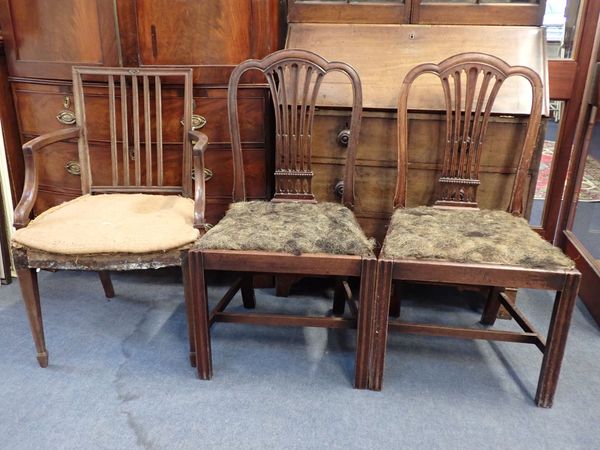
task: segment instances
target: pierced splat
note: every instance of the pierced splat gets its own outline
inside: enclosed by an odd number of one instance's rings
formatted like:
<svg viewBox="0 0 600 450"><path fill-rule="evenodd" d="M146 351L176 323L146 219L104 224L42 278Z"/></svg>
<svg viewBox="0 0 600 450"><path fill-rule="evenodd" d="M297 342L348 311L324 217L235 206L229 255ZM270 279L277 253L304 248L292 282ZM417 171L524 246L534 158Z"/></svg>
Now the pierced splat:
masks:
<svg viewBox="0 0 600 450"><path fill-rule="evenodd" d="M351 186L345 189L343 200L344 204L351 207L353 203L353 179L362 105L362 97L360 84L357 73L347 64L334 62L330 63L313 53L301 50L283 50L273 54L262 60L249 60L239 65L232 74L229 86L229 116L234 158L234 201L245 201L242 152L240 142L237 105L237 89L241 76L248 70L257 69L263 72L269 85L275 113L275 193L273 201L293 201L316 202L312 189L312 134L316 103L323 78L329 71L339 71L345 73L351 81L354 93L350 136L346 163L345 186Z"/></svg>
<svg viewBox="0 0 600 450"><path fill-rule="evenodd" d="M543 88L540 78L532 69L521 66L511 66L499 58L486 54L473 52L453 56L437 64L422 64L412 69L406 76L400 91L398 107L398 175L394 207L404 207L406 203L408 164L408 96L413 82L426 72L440 77L446 106L446 133L442 160L441 175L438 181L438 193L435 206L466 207L477 207L477 193L480 183L479 174L483 150L494 145L485 143L485 136L496 97L504 81L511 76L518 76L527 79L531 87L531 107L526 134L508 208L513 214L523 214L523 195L541 118Z"/></svg>
<svg viewBox="0 0 600 450"><path fill-rule="evenodd" d="M477 190L480 183L479 172L484 140L492 108L499 89L506 77L499 71L491 67L482 67L478 64L466 64L455 66L440 74L446 105L446 135L441 178L438 179L440 196L435 204L442 206L466 206L477 207Z"/></svg>

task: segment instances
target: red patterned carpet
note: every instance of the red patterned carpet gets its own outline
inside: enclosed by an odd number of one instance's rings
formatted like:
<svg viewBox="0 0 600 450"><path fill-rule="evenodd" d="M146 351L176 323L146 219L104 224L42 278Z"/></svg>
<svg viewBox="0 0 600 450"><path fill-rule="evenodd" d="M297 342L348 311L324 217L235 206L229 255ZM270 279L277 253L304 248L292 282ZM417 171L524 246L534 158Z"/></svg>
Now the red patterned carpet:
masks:
<svg viewBox="0 0 600 450"><path fill-rule="evenodd" d="M593 158L588 156L580 192L579 201L600 201L600 162ZM546 140L544 144L540 165L535 194L535 199L545 199L550 174L555 142Z"/></svg>

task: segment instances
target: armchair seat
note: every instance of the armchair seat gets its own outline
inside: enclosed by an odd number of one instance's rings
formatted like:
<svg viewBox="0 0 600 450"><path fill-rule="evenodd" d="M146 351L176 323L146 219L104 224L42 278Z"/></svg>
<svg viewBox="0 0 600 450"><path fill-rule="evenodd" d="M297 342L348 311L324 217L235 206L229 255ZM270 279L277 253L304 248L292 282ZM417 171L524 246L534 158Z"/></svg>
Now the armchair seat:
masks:
<svg viewBox="0 0 600 450"><path fill-rule="evenodd" d="M411 259L432 260L461 263L481 263L505 265L542 269L571 269L575 264L557 248L553 246L532 230L524 219L503 211L496 211L472 209L443 209L430 207L398 208L393 215L382 253L387 258L398 260Z"/></svg>
<svg viewBox="0 0 600 450"><path fill-rule="evenodd" d="M253 250L286 253L290 254L319 253L343 255L373 256L374 241L367 238L349 208L337 203L316 203L251 201L233 203L225 217L199 240L197 247L203 249L234 250Z"/></svg>
<svg viewBox="0 0 600 450"><path fill-rule="evenodd" d="M192 199L171 195L127 194L104 194L100 195L85 195L57 206L46 211L30 222L27 226L16 231L13 237L14 242L26 247L51 253L68 255L122 253L132 253L137 254L172 250L195 241L199 235L199 231L193 227L194 203Z"/></svg>

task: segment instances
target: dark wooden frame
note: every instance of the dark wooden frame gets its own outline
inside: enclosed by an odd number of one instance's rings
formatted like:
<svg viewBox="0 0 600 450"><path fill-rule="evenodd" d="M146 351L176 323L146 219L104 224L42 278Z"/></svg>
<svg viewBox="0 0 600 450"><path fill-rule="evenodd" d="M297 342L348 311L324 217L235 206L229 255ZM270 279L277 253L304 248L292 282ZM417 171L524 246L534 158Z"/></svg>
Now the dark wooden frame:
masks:
<svg viewBox="0 0 600 450"><path fill-rule="evenodd" d="M204 176L196 176L195 193L191 183L192 153L196 174L203 174L203 155L209 141L205 135L192 129L192 69L158 69L73 67L76 126L42 135L23 145L26 175L23 195L15 210L14 225L17 229L26 227L37 196L38 186L38 173L36 165L36 153L54 143L71 139L78 139L82 189L83 194L108 193L146 193L170 195L178 194L195 199L194 226L204 231ZM108 271L132 270L173 266L182 266L184 283L187 282L187 246L165 252L154 252L142 254L111 253L98 255L69 255L53 254L14 244L13 257L37 352L37 358L41 367L48 366L48 354L45 344L36 269L98 271L106 297L114 297L114 291ZM156 114L157 146L157 179L155 184L148 174L142 184L140 161L141 143L139 138L140 126L140 115L144 114L146 142L150 140L151 121L150 108L150 79L155 90L156 111L162 111L161 78L180 77L184 79L184 109L183 180L181 186L165 186L162 182L162 127L161 114ZM98 186L93 183L86 132L87 128L82 80L83 76L108 76L111 137L112 186ZM127 98L127 84L132 85L133 116L128 113L128 101L122 102L122 118L123 150L128 151L127 137L129 126L134 131L135 173L130 177L127 163L120 173L117 155L116 92L117 80L123 98ZM195 352L193 334L193 324L189 323L190 363L195 366ZM145 145L147 169L152 167L152 153L150 145ZM192 317L189 295L185 295L188 316ZM142 81L142 92L138 92L138 76ZM143 99L143 106L138 105L140 94ZM185 294L189 293L188 287L184 286ZM127 153L124 160L130 160ZM192 140L195 144L192 150Z"/></svg>
<svg viewBox="0 0 600 450"><path fill-rule="evenodd" d="M305 326L335 328L358 327L356 357L355 388L368 388L369 345L373 328L372 313L373 304L371 295L375 286L376 257L317 254L295 255L262 251L242 251L193 249L189 251L190 269L190 281L196 342L198 376L202 379L212 379L210 328L215 321L280 326ZM276 191L273 201L284 202L290 201L316 203L311 188L311 132L317 91L323 76L330 71L340 71L346 74L352 83L354 96L346 166L343 204L352 209L354 198L353 185L354 169L362 109L362 95L360 81L354 69L344 63L328 62L314 53L293 49L276 52L262 60L248 60L237 67L232 74L229 86L229 114L234 166L234 183L233 198L235 202L246 201L243 164L238 118L237 91L241 76L249 70L260 70L267 78L274 103L276 120ZM242 314L226 313L225 309L237 291L241 290L244 305L248 310L256 307L251 276L257 273L329 276L337 279L333 310L335 317L313 317L276 314ZM230 271L243 274L213 309L209 312L205 271ZM350 297L343 277L360 277L361 283L358 307ZM343 317L346 301L357 317Z"/></svg>
<svg viewBox="0 0 600 450"><path fill-rule="evenodd" d="M536 405L551 408L557 384L571 317L576 299L581 274L575 269L546 270L493 264L468 264L440 261L412 260L396 260L382 256L378 262L376 302L376 328L370 365L370 389L380 390L382 385L387 335L388 329L408 333L459 338L494 340L534 344L544 354L536 397ZM389 319L392 283L399 284L405 282L417 282L466 285L488 288L488 297L481 319L482 324L491 326L495 322L500 306L504 307L522 329L523 333L410 323ZM410 86L417 77L424 73L437 74L446 84L450 75L462 70L468 73L470 69L492 71L502 78L513 76L522 76L530 81L533 99L530 119L517 174L514 181L509 212L515 215L523 215L522 193L539 125L541 113L542 83L538 75L528 68L510 65L490 55L467 53L447 59L439 64L422 64L407 74L401 90L398 109L399 142L398 153L399 157L397 191L394 201L395 207L405 207L406 183L404 176L407 166L407 103ZM547 341L538 332L504 292L505 287L557 290ZM458 202L452 205L443 202L439 207L452 208L477 206L465 201L464 207ZM400 288L393 298L394 313L400 311ZM474 94L467 85L467 98L474 99ZM448 114L453 113L448 97ZM450 119L447 126L453 125Z"/></svg>
<svg viewBox="0 0 600 450"><path fill-rule="evenodd" d="M395 4L385 3L370 3L362 4L358 3L346 4L332 3L317 1L298 2L295 0L288 0L288 22L339 23L376 23L387 24L410 23L411 11L411 5L414 0L406 0L402 3Z"/></svg>

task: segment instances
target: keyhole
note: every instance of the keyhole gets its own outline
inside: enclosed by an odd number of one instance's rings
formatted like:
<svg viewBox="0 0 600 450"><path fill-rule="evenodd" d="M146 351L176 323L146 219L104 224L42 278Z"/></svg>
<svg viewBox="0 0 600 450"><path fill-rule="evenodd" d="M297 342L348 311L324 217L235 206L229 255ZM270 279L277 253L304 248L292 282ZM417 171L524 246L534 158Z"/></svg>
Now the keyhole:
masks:
<svg viewBox="0 0 600 450"><path fill-rule="evenodd" d="M416 37L414 32L410 32L412 33L409 33L409 38L410 40L414 40L415 38Z"/></svg>

